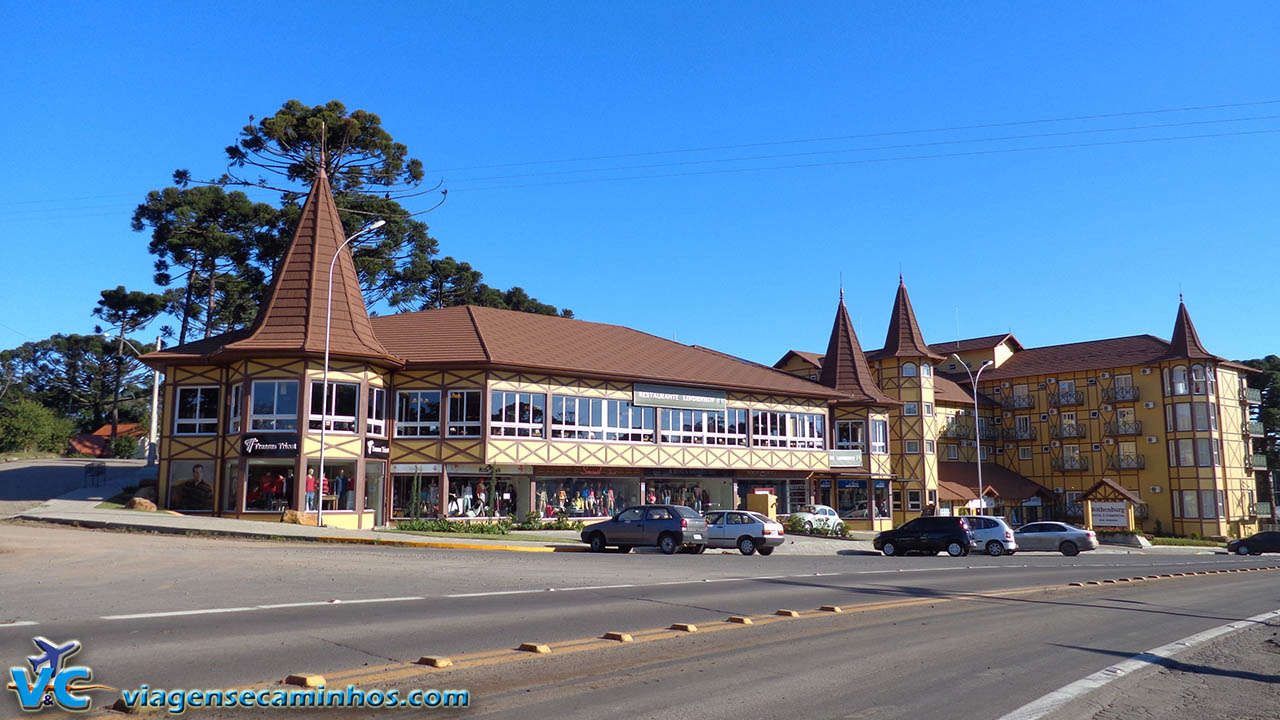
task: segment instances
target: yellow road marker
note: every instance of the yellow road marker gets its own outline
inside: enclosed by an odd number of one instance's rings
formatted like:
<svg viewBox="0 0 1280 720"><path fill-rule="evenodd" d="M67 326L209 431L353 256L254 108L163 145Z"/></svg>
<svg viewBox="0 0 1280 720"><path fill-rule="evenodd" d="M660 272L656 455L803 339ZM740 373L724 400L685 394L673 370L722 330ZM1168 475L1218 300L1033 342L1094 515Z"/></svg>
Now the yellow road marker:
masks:
<svg viewBox="0 0 1280 720"><path fill-rule="evenodd" d="M726 622L735 624L748 625L754 624L750 617L740 616L732 616L728 618Z"/></svg>
<svg viewBox="0 0 1280 720"><path fill-rule="evenodd" d="M843 608L839 606L829 605L823 605L818 609L824 612L839 613L843 613Z"/></svg>
<svg viewBox="0 0 1280 720"><path fill-rule="evenodd" d="M283 682L286 684L309 688L318 687L325 684L325 680L324 676L316 674L298 673L288 675Z"/></svg>
<svg viewBox="0 0 1280 720"><path fill-rule="evenodd" d="M614 632L607 632L602 635L602 639L611 640L624 643L633 642L633 638L630 634L621 632Z"/></svg>
<svg viewBox="0 0 1280 720"><path fill-rule="evenodd" d="M428 667L443 668L453 666L453 662L449 657L435 656L423 656L418 660L416 664L430 666Z"/></svg>
<svg viewBox="0 0 1280 720"><path fill-rule="evenodd" d="M552 651L549 646L544 644L532 643L525 642L519 645L516 650L538 654L548 654Z"/></svg>
<svg viewBox="0 0 1280 720"><path fill-rule="evenodd" d="M684 623L675 623L669 626L669 629L684 632L692 633L698 631L696 624Z"/></svg>
<svg viewBox="0 0 1280 720"><path fill-rule="evenodd" d="M794 610L784 609L780 609L774 612L775 616L795 618L799 616L799 612Z"/></svg>

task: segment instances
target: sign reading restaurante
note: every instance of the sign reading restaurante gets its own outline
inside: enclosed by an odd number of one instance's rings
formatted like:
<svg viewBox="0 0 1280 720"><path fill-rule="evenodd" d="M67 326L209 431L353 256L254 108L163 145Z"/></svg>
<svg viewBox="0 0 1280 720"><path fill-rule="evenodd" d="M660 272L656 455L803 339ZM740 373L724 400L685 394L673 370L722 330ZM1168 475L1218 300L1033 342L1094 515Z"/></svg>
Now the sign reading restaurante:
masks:
<svg viewBox="0 0 1280 720"><path fill-rule="evenodd" d="M636 383L633 387L633 404L637 406L699 410L724 410L727 406L727 394L723 391L642 384Z"/></svg>

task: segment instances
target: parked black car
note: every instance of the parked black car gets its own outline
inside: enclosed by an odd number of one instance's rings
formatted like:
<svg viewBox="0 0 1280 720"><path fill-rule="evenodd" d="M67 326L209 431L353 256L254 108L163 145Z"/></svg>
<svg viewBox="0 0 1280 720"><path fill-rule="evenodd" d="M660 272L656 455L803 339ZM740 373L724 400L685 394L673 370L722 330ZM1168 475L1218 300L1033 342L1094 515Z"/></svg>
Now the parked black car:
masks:
<svg viewBox="0 0 1280 720"><path fill-rule="evenodd" d="M1280 532L1268 531L1255 534L1247 538L1230 541L1227 545L1228 553L1242 555L1258 555L1268 552L1280 552Z"/></svg>
<svg viewBox="0 0 1280 720"><path fill-rule="evenodd" d="M968 555L977 545L973 532L963 517L929 516L914 519L895 529L882 532L873 539L873 547L888 556L904 554L908 552L921 552L933 554L946 550L952 557Z"/></svg>
<svg viewBox="0 0 1280 720"><path fill-rule="evenodd" d="M587 526L581 533L581 539L590 545L592 552L602 552L609 546L615 546L622 552L629 552L635 546L657 546L666 554L672 554L681 549L696 554L702 553L706 549L708 526L704 517L691 508L679 505L643 505L624 509L611 519Z"/></svg>

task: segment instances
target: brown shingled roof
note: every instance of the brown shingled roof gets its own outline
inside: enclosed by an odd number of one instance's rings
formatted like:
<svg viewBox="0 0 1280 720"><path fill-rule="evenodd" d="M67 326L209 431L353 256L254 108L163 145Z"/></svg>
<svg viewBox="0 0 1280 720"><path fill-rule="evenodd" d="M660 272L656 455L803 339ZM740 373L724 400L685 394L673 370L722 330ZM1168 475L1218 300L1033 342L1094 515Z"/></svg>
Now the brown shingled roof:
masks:
<svg viewBox="0 0 1280 720"><path fill-rule="evenodd" d="M900 283L897 291L884 345L882 349L871 355L873 360L887 357L924 357L939 361L944 357L932 351L924 341L915 316L905 284L900 275Z"/></svg>
<svg viewBox="0 0 1280 720"><path fill-rule="evenodd" d="M1062 372L1079 371L1152 364L1157 362L1167 354L1169 345L1164 341L1151 335L1140 335L1026 349L1014 354L999 367L987 371L983 377L991 379L1046 375Z"/></svg>
<svg viewBox="0 0 1280 720"><path fill-rule="evenodd" d="M1166 357L1172 359L1220 360L1221 358L1210 353L1205 349L1200 340L1184 303L1180 301L1172 337Z"/></svg>
<svg viewBox="0 0 1280 720"><path fill-rule="evenodd" d="M855 402L884 406L901 404L887 395L877 386L850 320L844 301L841 297L823 363L819 382L846 395Z"/></svg>
<svg viewBox="0 0 1280 720"><path fill-rule="evenodd" d="M967 379L963 383L936 373L934 379L934 400L939 403L946 402L960 404L972 405L974 400L972 391ZM985 395L978 393L979 406L996 406L995 402Z"/></svg>
<svg viewBox="0 0 1280 720"><path fill-rule="evenodd" d="M789 350L782 358L773 365L774 369L783 366L791 356L796 356L807 362L816 368L821 368L824 356L822 354L795 350Z"/></svg>
<svg viewBox="0 0 1280 720"><path fill-rule="evenodd" d="M983 495L995 495L1006 500L1027 500L1037 496L1053 498L1053 493L1043 486L1010 469L995 463L985 462L982 467ZM968 498L976 498L977 480L977 463L953 462L938 462L939 476L939 484L946 483L968 489Z"/></svg>
<svg viewBox="0 0 1280 720"><path fill-rule="evenodd" d="M384 346L411 366L465 367L499 367L705 387L776 393L831 400L843 396L820 385L768 367L703 348L681 344L621 326L483 307L467 306L422 311L371 318L372 325Z"/></svg>
<svg viewBox="0 0 1280 720"><path fill-rule="evenodd" d="M1012 342L1016 350L1023 349L1021 343L1010 333L936 343L928 345L931 351L945 355L952 353L961 353L974 350L995 348L1007 340Z"/></svg>
<svg viewBox="0 0 1280 720"><path fill-rule="evenodd" d="M333 295L330 337L331 356L357 358L389 365L400 364L379 341L372 329L349 247L338 249L346 240L326 173L320 168L302 209L300 221L284 258L273 280L267 304L260 311L247 337L226 344L215 355L239 356L279 354L311 356L322 355L325 351L327 298L330 262L338 254L333 274Z"/></svg>

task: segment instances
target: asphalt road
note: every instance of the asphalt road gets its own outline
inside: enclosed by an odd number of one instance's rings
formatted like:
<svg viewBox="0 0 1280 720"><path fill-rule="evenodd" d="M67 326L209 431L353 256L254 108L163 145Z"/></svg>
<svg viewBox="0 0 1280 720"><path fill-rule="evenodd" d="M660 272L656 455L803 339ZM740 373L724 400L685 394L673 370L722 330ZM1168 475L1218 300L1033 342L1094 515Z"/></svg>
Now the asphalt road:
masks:
<svg viewBox="0 0 1280 720"><path fill-rule="evenodd" d="M75 660L95 668L96 679L118 687L233 687L278 680L297 670L334 674L403 665L421 657L508 649L522 642L557 644L616 631L637 632L681 622L720 627L728 615L765 616L780 608L811 610L832 603L852 612L552 656L511 660L408 680L471 689L478 703L468 714L541 716L553 707L561 717L621 716L714 718L735 716L852 717L876 707L875 717L907 716L931 708L978 708L990 718L1121 658L1216 625L1280 607L1276 571L1159 580L1127 586L1067 590L1065 583L1164 573L1280 564L1276 559L1197 555L1045 555L887 558L869 555L743 557L735 553L694 556L538 554L381 548L163 537L0 524L0 622L32 623L0 625L0 651L13 665L32 652L31 636L80 640L86 647ZM1052 587L1000 596L1006 589Z"/></svg>

